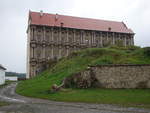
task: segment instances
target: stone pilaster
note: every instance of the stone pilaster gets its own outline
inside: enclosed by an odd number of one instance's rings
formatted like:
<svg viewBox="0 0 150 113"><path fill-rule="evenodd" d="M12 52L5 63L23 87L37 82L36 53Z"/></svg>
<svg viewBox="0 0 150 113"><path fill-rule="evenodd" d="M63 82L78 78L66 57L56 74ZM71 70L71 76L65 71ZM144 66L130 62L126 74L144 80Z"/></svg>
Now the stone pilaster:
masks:
<svg viewBox="0 0 150 113"><path fill-rule="evenodd" d="M76 30L74 28L73 33L73 45L76 45Z"/></svg>
<svg viewBox="0 0 150 113"><path fill-rule="evenodd" d="M103 47L103 43L102 36L102 32L100 32L100 43L101 47Z"/></svg>
<svg viewBox="0 0 150 113"><path fill-rule="evenodd" d="M59 54L58 58L60 59L62 57L61 52L62 52L62 48L63 47L59 46Z"/></svg>
<svg viewBox="0 0 150 113"><path fill-rule="evenodd" d="M96 38L95 34L96 36L95 31L93 31L93 46L95 46L96 42L95 44L95 39Z"/></svg>
<svg viewBox="0 0 150 113"><path fill-rule="evenodd" d="M113 38L112 36L113 39L112 44L115 45L115 33L113 31Z"/></svg>
<svg viewBox="0 0 150 113"><path fill-rule="evenodd" d="M29 31L30 33L30 40L33 41L34 40L33 31L33 27L31 27Z"/></svg>
<svg viewBox="0 0 150 113"><path fill-rule="evenodd" d="M83 30L81 30L81 41L80 41L82 45L84 43L83 38Z"/></svg>
<svg viewBox="0 0 150 113"><path fill-rule="evenodd" d="M132 45L134 45L134 35L131 36Z"/></svg>
<svg viewBox="0 0 150 113"><path fill-rule="evenodd" d="M109 41L108 32L106 33L107 37L106 35L107 43Z"/></svg>
<svg viewBox="0 0 150 113"><path fill-rule="evenodd" d="M45 43L46 39L46 31L44 26L43 28L43 40Z"/></svg>
<svg viewBox="0 0 150 113"><path fill-rule="evenodd" d="M42 53L42 58L45 59L46 57L45 58L46 54L46 48L45 43L42 48L43 48Z"/></svg>
<svg viewBox="0 0 150 113"><path fill-rule="evenodd" d="M126 48L127 44L126 45L127 42L126 38L127 38L125 33L124 38L124 45Z"/></svg>
<svg viewBox="0 0 150 113"><path fill-rule="evenodd" d="M37 41L37 30L35 26L34 25L34 29L33 36L35 41Z"/></svg>
<svg viewBox="0 0 150 113"><path fill-rule="evenodd" d="M69 30L68 32L68 27L67 29L67 43L69 43L69 39L68 34Z"/></svg>
<svg viewBox="0 0 150 113"><path fill-rule="evenodd" d="M51 45L51 57L53 60L54 56L54 45Z"/></svg>
<svg viewBox="0 0 150 113"><path fill-rule="evenodd" d="M52 26L51 31L51 33L52 37L51 35L52 41L53 43L54 41L54 30Z"/></svg>
<svg viewBox="0 0 150 113"><path fill-rule="evenodd" d="M58 39L60 45L61 42L61 37L62 39L61 34L61 26L59 29L59 41Z"/></svg>
<svg viewBox="0 0 150 113"><path fill-rule="evenodd" d="M69 54L69 49L67 45L67 47L66 50L67 48L66 52L66 56L70 55Z"/></svg>
<svg viewBox="0 0 150 113"><path fill-rule="evenodd" d="M31 47L30 50L30 58L34 58L34 54L33 56L34 52L33 47Z"/></svg>

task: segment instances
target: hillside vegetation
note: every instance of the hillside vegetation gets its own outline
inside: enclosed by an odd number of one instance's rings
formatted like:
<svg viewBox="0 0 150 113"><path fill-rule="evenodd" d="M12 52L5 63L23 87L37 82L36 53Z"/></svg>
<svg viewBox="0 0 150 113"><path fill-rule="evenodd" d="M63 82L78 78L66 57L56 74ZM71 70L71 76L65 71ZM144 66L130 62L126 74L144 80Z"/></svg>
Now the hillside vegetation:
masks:
<svg viewBox="0 0 150 113"><path fill-rule="evenodd" d="M139 89L125 89L127 90L122 89L118 90L112 89L68 89L64 91L53 93L50 90L52 84L56 84L59 85L65 77L81 71L87 68L87 66L92 65L116 64L150 64L150 61L149 48L129 47L117 47L113 46L115 47L103 48L92 48L72 53L71 55L66 58L63 58L58 61L53 67L53 68L47 70L36 77L32 79L20 82L18 86L16 92L22 95L40 98L63 101L84 102L104 103L125 104L146 104L150 105L150 91L149 89L145 90Z"/></svg>

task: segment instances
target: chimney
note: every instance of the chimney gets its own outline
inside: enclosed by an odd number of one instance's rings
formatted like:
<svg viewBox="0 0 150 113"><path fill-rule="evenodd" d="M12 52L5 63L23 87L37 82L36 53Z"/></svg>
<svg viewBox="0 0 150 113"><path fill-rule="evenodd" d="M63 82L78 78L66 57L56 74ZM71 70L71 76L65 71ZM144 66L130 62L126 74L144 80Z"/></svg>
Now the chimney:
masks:
<svg viewBox="0 0 150 113"><path fill-rule="evenodd" d="M109 26L108 31L111 31L112 28L110 27Z"/></svg>
<svg viewBox="0 0 150 113"><path fill-rule="evenodd" d="M56 13L55 17L55 21L59 20L58 19L58 16L60 16Z"/></svg>
<svg viewBox="0 0 150 113"><path fill-rule="evenodd" d="M62 28L64 24L63 22L60 23L61 25Z"/></svg>
<svg viewBox="0 0 150 113"><path fill-rule="evenodd" d="M40 10L40 17L44 16L43 15L43 10Z"/></svg>

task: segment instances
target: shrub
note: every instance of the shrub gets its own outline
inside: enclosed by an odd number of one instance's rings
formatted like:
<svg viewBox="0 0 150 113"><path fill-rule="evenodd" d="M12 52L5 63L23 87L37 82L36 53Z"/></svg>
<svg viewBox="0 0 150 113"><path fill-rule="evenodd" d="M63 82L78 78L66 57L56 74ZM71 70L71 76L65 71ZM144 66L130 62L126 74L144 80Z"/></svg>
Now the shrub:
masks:
<svg viewBox="0 0 150 113"><path fill-rule="evenodd" d="M116 43L117 46L122 47L123 47L123 41L121 40L117 40Z"/></svg>
<svg viewBox="0 0 150 113"><path fill-rule="evenodd" d="M70 52L69 56L67 56L68 59L79 56L80 55L80 51L75 51L71 53ZM63 59L63 58L62 57L62 59Z"/></svg>
<svg viewBox="0 0 150 113"><path fill-rule="evenodd" d="M144 50L144 54L148 56L149 58L150 56L150 47L145 47Z"/></svg>
<svg viewBox="0 0 150 113"><path fill-rule="evenodd" d="M126 50L128 49L124 46L121 47L117 45L112 45L110 46L109 47L109 48L121 50Z"/></svg>
<svg viewBox="0 0 150 113"><path fill-rule="evenodd" d="M125 47L129 50L133 50L132 51L142 48L141 47L132 45L130 46Z"/></svg>
<svg viewBox="0 0 150 113"><path fill-rule="evenodd" d="M130 46L128 46L124 47L126 46L113 45L109 47L115 49L130 51L132 51L142 48L138 46L132 46L134 45Z"/></svg>
<svg viewBox="0 0 150 113"><path fill-rule="evenodd" d="M55 60L49 60L47 63L47 68L51 68L52 67L57 63L57 59L53 59Z"/></svg>

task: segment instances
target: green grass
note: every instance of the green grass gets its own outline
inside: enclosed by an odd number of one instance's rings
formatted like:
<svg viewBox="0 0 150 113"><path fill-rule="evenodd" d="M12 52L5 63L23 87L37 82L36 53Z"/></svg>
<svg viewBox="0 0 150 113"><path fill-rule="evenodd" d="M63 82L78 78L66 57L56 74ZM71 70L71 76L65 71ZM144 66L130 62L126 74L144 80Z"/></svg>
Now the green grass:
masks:
<svg viewBox="0 0 150 113"><path fill-rule="evenodd" d="M20 82L16 90L16 92L22 95L34 97L47 99L59 101L79 102L100 103L117 104L126 105L132 104L140 105L138 104L146 105L150 106L150 90L148 89L67 89L66 91L62 91L55 93L50 92L50 91L52 84L60 84L64 78L65 77L81 71L87 68L88 65L93 65L114 64L150 64L150 57L144 54L144 49L140 48L119 48L113 47L111 48L98 48L88 49L77 52L72 53L71 55L66 58L61 59L53 68L47 70L36 77L32 79Z"/></svg>

